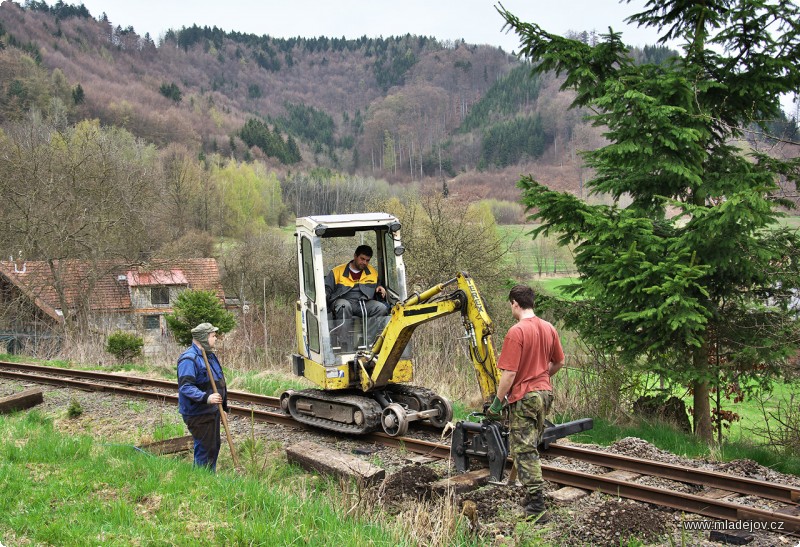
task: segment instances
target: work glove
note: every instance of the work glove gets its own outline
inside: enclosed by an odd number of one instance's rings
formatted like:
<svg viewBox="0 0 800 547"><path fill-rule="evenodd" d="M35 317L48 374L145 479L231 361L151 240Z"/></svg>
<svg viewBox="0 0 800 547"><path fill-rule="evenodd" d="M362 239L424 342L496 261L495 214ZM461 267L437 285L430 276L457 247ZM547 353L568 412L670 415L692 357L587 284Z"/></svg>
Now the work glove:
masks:
<svg viewBox="0 0 800 547"><path fill-rule="evenodd" d="M501 419L501 415L503 404L501 400L497 397L495 397L492 403L485 412L485 415L487 419L498 421Z"/></svg>

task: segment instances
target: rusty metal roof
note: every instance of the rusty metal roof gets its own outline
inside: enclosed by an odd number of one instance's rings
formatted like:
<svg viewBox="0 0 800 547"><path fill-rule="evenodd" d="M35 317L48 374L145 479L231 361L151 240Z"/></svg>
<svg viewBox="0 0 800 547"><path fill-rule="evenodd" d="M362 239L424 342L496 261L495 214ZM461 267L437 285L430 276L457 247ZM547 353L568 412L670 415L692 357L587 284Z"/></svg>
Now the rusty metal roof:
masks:
<svg viewBox="0 0 800 547"><path fill-rule="evenodd" d="M126 274L128 286L153 286L176 285L188 285L188 281L181 269L171 269L169 270L158 270L141 272L136 270L129 270Z"/></svg>

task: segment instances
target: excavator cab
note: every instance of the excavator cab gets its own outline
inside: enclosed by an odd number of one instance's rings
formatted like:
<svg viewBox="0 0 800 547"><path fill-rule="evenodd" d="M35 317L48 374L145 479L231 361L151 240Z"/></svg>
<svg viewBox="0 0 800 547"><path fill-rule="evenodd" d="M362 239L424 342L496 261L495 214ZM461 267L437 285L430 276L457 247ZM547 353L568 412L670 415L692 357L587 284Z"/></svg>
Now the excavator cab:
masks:
<svg viewBox="0 0 800 547"><path fill-rule="evenodd" d="M368 213L364 214L315 216L298 218L296 224L296 238L298 258L299 297L296 305L297 352L294 356L293 367L295 374L306 377L322 389L331 390L347 389L356 385L353 363L357 353L370 348L389 320L388 308L395 303L406 299L405 268L402 255L404 250L400 238L400 222L394 216L384 213ZM332 269L353 259L355 249L362 244L370 245L374 254L368 266L378 271L378 284L386 289L387 316L339 318L333 316L331 303L326 300L325 278ZM396 370L392 382L408 382L411 378L410 349L404 353L404 361Z"/></svg>

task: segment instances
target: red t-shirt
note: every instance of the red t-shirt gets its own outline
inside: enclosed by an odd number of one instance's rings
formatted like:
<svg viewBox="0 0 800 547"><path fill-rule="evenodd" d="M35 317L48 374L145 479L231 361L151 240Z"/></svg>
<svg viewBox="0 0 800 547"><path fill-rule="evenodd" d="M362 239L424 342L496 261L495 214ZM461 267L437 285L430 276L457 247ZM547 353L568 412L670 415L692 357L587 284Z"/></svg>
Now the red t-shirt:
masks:
<svg viewBox="0 0 800 547"><path fill-rule="evenodd" d="M559 363L564 360L564 354L557 331L552 324L537 317L532 317L521 320L509 329L504 341L497 368L510 371L516 371L515 379L507 396L510 404L519 400L527 393L533 391L552 390L549 373L550 362Z"/></svg>

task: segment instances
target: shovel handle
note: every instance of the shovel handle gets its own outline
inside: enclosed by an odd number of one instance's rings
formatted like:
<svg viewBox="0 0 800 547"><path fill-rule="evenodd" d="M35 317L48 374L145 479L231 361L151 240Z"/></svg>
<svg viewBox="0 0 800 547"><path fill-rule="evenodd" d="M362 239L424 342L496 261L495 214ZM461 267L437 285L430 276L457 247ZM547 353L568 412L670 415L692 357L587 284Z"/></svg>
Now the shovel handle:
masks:
<svg viewBox="0 0 800 547"><path fill-rule="evenodd" d="M237 455L234 446L227 421L227 416L223 409L222 403L218 403L218 407L225 430L227 439L234 464L238 468L239 464ZM213 393L217 394L218 392L207 356L204 348L200 347L206 368L212 387Z"/></svg>

